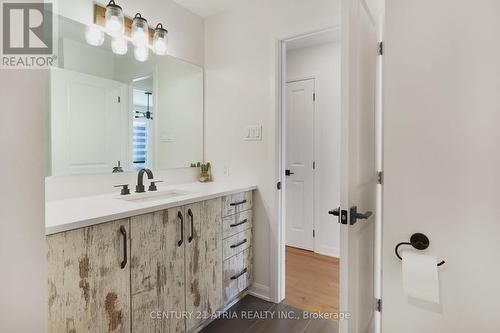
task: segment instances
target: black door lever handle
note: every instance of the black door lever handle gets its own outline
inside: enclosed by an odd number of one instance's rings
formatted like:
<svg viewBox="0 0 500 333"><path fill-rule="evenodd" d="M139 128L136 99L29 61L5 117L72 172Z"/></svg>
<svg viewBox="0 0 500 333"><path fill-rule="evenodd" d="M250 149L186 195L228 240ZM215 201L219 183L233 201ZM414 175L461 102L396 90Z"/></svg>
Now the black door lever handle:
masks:
<svg viewBox="0 0 500 333"><path fill-rule="evenodd" d="M337 209L334 209L328 212L328 214L333 215L338 217L339 215L340 217L340 208L335 208Z"/></svg>
<svg viewBox="0 0 500 333"><path fill-rule="evenodd" d="M357 206L354 206L350 208L350 225L354 225L357 221L359 219L367 219L369 218L374 214L370 211L368 211L364 213L358 213L357 210Z"/></svg>
<svg viewBox="0 0 500 333"><path fill-rule="evenodd" d="M339 217L338 218L338 223L343 224L347 224L348 220L347 211L345 210L341 210L341 208L339 207L328 212L328 214Z"/></svg>
<svg viewBox="0 0 500 333"><path fill-rule="evenodd" d="M292 172L289 170L285 170L285 176L289 176L294 174L294 172Z"/></svg>

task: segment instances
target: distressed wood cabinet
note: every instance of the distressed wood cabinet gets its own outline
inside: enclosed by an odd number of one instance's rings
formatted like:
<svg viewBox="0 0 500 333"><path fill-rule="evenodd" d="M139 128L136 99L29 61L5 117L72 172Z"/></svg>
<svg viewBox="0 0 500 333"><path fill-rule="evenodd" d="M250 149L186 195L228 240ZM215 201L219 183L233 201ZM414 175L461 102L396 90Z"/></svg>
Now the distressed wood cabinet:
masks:
<svg viewBox="0 0 500 333"><path fill-rule="evenodd" d="M53 235L47 237L48 287L49 294L48 305L48 331L73 333L84 332L130 332L130 266L126 255L129 250L129 220L125 219Z"/></svg>
<svg viewBox="0 0 500 333"><path fill-rule="evenodd" d="M49 272L49 333L58 332L76 333L83 332L158 332L179 333L196 331L214 313L245 290L251 283L252 271L251 238L252 214L252 192L243 192L234 195L208 200L121 220L47 236Z"/></svg>
<svg viewBox="0 0 500 333"><path fill-rule="evenodd" d="M247 191L223 197L222 201L223 227L223 299L224 303L229 303L238 296L251 285L253 278L252 232L253 220L253 215L251 210L253 205L252 191Z"/></svg>
<svg viewBox="0 0 500 333"><path fill-rule="evenodd" d="M221 198L218 198L183 207L186 218L185 236L186 244L185 254L186 262L186 310L188 315L186 323L187 331L194 329L207 319L222 306L222 235Z"/></svg>
<svg viewBox="0 0 500 333"><path fill-rule="evenodd" d="M181 238L180 227L181 219L178 215L178 208L166 210L131 218L131 273L130 278L131 288L132 332L185 332L184 320L176 316L163 316L163 313L182 313L185 308L184 259L184 244L178 244Z"/></svg>
<svg viewBox="0 0 500 333"><path fill-rule="evenodd" d="M132 318L132 332L182 332L191 330L199 325L222 305L222 270L221 199L219 198L131 218L131 251L132 255L131 278ZM162 312L159 319L157 312ZM170 313L172 318L167 318Z"/></svg>

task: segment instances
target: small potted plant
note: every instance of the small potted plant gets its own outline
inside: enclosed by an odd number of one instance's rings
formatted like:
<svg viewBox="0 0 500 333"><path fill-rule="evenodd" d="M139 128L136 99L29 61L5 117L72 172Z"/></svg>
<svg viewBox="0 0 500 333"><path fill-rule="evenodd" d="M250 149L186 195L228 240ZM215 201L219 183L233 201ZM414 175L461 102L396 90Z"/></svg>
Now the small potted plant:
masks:
<svg viewBox="0 0 500 333"><path fill-rule="evenodd" d="M210 172L211 165L210 162L203 163L197 162L199 163L193 163L192 162L191 167L198 167L200 171L199 177L198 178L200 182L209 182L212 180Z"/></svg>

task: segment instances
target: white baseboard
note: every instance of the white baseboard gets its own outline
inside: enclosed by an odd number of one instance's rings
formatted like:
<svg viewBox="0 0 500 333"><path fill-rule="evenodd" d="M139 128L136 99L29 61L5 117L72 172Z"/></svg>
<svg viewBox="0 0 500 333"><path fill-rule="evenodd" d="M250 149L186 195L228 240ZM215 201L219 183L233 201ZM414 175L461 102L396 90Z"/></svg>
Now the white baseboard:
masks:
<svg viewBox="0 0 500 333"><path fill-rule="evenodd" d="M262 284L256 283L254 282L249 289L248 294L267 301L271 301L270 294L270 289L269 287Z"/></svg>
<svg viewBox="0 0 500 333"><path fill-rule="evenodd" d="M334 247L325 245L319 245L315 252L319 254L328 256L333 257L340 258L339 249L338 247Z"/></svg>

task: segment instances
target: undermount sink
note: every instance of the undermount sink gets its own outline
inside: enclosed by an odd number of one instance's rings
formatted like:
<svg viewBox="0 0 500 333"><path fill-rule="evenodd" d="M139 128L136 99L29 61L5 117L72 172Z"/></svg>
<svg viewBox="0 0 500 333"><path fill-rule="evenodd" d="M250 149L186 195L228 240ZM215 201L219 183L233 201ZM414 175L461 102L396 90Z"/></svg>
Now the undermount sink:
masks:
<svg viewBox="0 0 500 333"><path fill-rule="evenodd" d="M180 196L188 195L194 193L189 191L177 190L174 189L172 190L161 191L155 192L136 193L129 195L121 196L117 199L133 202L137 202L140 203L168 199Z"/></svg>

